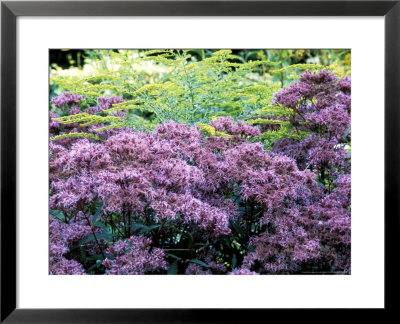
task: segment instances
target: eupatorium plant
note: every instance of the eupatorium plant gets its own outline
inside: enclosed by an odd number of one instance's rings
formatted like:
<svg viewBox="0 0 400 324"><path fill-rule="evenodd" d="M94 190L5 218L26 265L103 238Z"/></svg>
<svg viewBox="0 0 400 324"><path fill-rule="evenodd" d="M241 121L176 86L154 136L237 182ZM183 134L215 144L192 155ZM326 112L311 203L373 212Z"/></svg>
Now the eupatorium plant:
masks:
<svg viewBox="0 0 400 324"><path fill-rule="evenodd" d="M312 267L320 263L322 245L320 231L330 232L334 228L341 235L340 226L345 226L344 220L326 216L333 208L326 199L312 172L299 170L294 160L288 157L266 152L260 144L250 142L245 138L259 134L257 128L221 116L211 124L214 128L227 133L231 137L206 136L197 128L171 122L158 126L154 132L121 131L102 142L92 142L88 139L78 139L75 143L65 146L50 142L50 208L61 212L63 216L53 222L61 222L66 229L78 225L84 241L71 248L73 241L66 235L60 235L61 244L65 249L60 251L58 265L67 252L71 258L84 250L87 259L77 261L100 260L97 271L113 274L162 273L169 269L181 273L227 273L230 269L235 274L256 270L260 273L293 272ZM310 211L314 206L319 206L320 215ZM241 265L243 270L234 270Z"/></svg>
<svg viewBox="0 0 400 324"><path fill-rule="evenodd" d="M296 159L299 165L304 168L308 167L319 172L321 182L325 182L329 176L335 176L339 173L350 173L350 157L349 153L350 145L351 82L349 78L338 79L335 75L325 70L318 73L306 72L300 76L300 80L292 84L275 95L275 104L291 111L289 119L293 131L308 130L310 134L303 140L283 139L274 144L274 152L283 153Z"/></svg>

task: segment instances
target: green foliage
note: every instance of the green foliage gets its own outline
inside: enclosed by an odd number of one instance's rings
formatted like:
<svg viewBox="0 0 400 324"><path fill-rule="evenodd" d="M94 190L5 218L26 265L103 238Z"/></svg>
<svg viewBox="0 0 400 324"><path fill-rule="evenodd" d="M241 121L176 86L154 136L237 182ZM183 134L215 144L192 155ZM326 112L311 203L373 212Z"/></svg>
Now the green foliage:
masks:
<svg viewBox="0 0 400 324"><path fill-rule="evenodd" d="M93 125L98 125L94 132L123 127L152 130L155 125L170 120L191 124L197 124L206 133L213 136L228 136L217 131L207 123L217 116L230 116L236 119L242 119L253 125L274 125L278 126L264 132L260 139L269 147L271 143L283 137L300 139L306 136L306 132L294 132L286 122L279 121L290 117L290 110L272 105L273 95L306 70L316 71L327 68L338 75L349 72L351 56L349 50L246 50L240 51L222 50L96 50L86 51L89 57L83 70L76 73L68 73L69 70L56 69L51 71L50 79L52 92L58 95L65 91L85 96L80 105L83 110L97 104L97 98L103 96L121 96L125 102L114 104L110 109L91 115L84 113L71 116L65 116L58 119L61 124L78 123L82 127ZM96 134L83 133L57 136L51 139L79 136L100 139ZM121 111L126 113L126 119L112 116Z"/></svg>
<svg viewBox="0 0 400 324"><path fill-rule="evenodd" d="M292 123L288 120L279 120L269 119L258 118L246 121L247 124L256 125L276 125L280 126L276 129L271 129L264 132L261 135L258 139L262 141L265 145L265 149L270 149L275 141L279 140L283 138L287 138L299 140L304 139L312 132L305 130L294 129ZM298 122L298 125L304 125L309 122Z"/></svg>
<svg viewBox="0 0 400 324"><path fill-rule="evenodd" d="M347 49L288 49L284 50L259 50L256 54L260 57L265 57L270 60L280 62L280 69L277 69L274 73L274 80L281 82L282 86L286 86L292 81L297 79L300 73L306 69L316 71L321 68L330 70L339 77L343 77L345 74L350 75L351 69L351 52Z"/></svg>
<svg viewBox="0 0 400 324"><path fill-rule="evenodd" d="M228 115L235 118L240 118L250 111L260 108L265 104L271 102L273 94L279 87L251 79L248 75L255 67L262 65L272 66L276 63L265 61L239 63L231 62L235 57L231 55L231 50L223 50L212 53L213 55L200 61L191 61L191 55L186 51L179 52L171 51L154 57L143 56L146 60L150 59L154 62L166 64L171 71L161 79L160 83L146 85L132 93L134 97L143 99L144 110L154 113L157 122L163 122L169 120L191 124L198 122L207 123L213 116L224 116Z"/></svg>
<svg viewBox="0 0 400 324"><path fill-rule="evenodd" d="M292 125L289 123L284 122L280 124L280 128L277 130L273 130L264 132L258 139L263 141L266 147L266 149L270 149L273 143L283 138L287 138L299 140L305 139L309 134L310 136L311 132L309 131L304 131L302 130L294 131Z"/></svg>
<svg viewBox="0 0 400 324"><path fill-rule="evenodd" d="M97 74L86 77L80 77L62 76L55 73L51 76L51 83L57 85L59 93L66 91L85 96L84 106L95 105L98 97L116 95L122 96L127 102L113 106L109 113L118 110L127 110L129 122L146 119L148 126L170 120L192 124L199 122L207 123L213 116L231 116L235 118L241 118L251 111L261 108L271 102L273 93L280 89L279 84L274 84L261 76L255 78L250 74L261 66L268 68L274 67L278 63L265 60L253 61L242 63L233 62L238 58L231 54L231 50L222 50L213 52L211 56L199 60L191 55L189 50L178 51L172 50L159 50L146 52L130 51L109 52L107 57L102 51L104 65ZM101 117L96 121L108 122L108 119ZM143 66L147 67L146 72L142 70Z"/></svg>
<svg viewBox="0 0 400 324"><path fill-rule="evenodd" d="M274 70L271 71L272 74L274 74L286 72L296 70L306 71L304 70L317 71L323 69L328 69L328 70L332 69L332 68L324 66L325 65L311 64L296 64Z"/></svg>
<svg viewBox="0 0 400 324"><path fill-rule="evenodd" d="M100 140L100 137L97 136L91 133L85 133L71 132L69 133L55 136L50 138L50 140L58 140L68 138L90 138L94 140Z"/></svg>
<svg viewBox="0 0 400 324"><path fill-rule="evenodd" d="M207 134L213 136L219 136L223 137L230 138L233 136L222 132L216 131L215 128L208 124L198 123L197 126L198 126Z"/></svg>

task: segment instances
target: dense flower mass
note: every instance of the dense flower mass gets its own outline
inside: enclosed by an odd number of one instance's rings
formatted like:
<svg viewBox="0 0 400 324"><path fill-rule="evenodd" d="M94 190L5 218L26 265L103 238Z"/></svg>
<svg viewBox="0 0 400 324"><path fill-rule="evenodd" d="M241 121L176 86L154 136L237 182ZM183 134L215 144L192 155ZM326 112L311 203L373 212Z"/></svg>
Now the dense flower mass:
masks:
<svg viewBox="0 0 400 324"><path fill-rule="evenodd" d="M147 238L140 236L139 237L131 236L127 241L119 241L107 249L106 252L110 253L114 258L111 260L107 258L103 260L103 264L106 268L106 274L112 275L117 274L127 275L136 274L144 274L147 272L159 269L167 269L167 264L164 258L164 252L158 248L151 249L151 240Z"/></svg>
<svg viewBox="0 0 400 324"><path fill-rule="evenodd" d="M123 101L122 97L118 96L115 96L111 97L98 97L97 102L98 100L98 106L99 106L101 110L105 110L111 108L111 107L113 104L117 104L123 102Z"/></svg>
<svg viewBox="0 0 400 324"><path fill-rule="evenodd" d="M52 103L57 107L59 108L64 106L65 105L69 105L77 103L81 100L83 99L83 97L79 95L67 93L64 93L64 94L54 97L51 99L51 103Z"/></svg>
<svg viewBox="0 0 400 324"><path fill-rule="evenodd" d="M54 218L50 218L50 246L49 248L50 274L66 275L73 274L85 274L85 271L82 265L78 262L74 260L69 260L64 257L64 254L68 252L71 243L81 236L88 235L87 227L79 225L79 223L75 223L70 226L57 220Z"/></svg>
<svg viewBox="0 0 400 324"><path fill-rule="evenodd" d="M102 139L66 137L50 141L50 210L56 213L50 219L50 274L162 274L225 274L240 275L323 272L332 273L350 273L350 191L350 81L348 77L340 79L326 70L317 73L305 72L299 80L276 94L274 105L292 111L287 119L294 132L299 131L308 135L302 138L282 138L275 142L271 151L267 151L260 140L260 128L229 117L215 117L208 125L217 133L209 135L203 127L170 121L156 126L152 132L122 128L99 132ZM50 112L50 136L83 130L94 133L92 124L80 126L76 123L60 125L57 114ZM82 96L65 93L51 100L56 107L69 106L69 116L84 112L77 106ZM122 97L98 97L98 106L86 108L86 113L96 115L123 101Z"/></svg>
<svg viewBox="0 0 400 324"><path fill-rule="evenodd" d="M309 166L313 170L319 170L322 181L328 173L335 177L342 172L350 173L350 156L346 149L350 147L350 136L351 90L349 77L338 79L335 75L327 71L322 71L318 73L306 72L301 76L299 81L292 84L275 95L275 102L292 110L291 122L295 128L301 121L304 128L312 132L305 140L301 141L283 139L275 143L275 151L295 158L299 165L303 167Z"/></svg>

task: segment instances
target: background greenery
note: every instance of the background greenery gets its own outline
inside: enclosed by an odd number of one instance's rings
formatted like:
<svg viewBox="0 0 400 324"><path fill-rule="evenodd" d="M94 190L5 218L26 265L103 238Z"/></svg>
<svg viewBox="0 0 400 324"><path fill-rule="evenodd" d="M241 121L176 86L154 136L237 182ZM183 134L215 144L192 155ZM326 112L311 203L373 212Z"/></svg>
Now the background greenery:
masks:
<svg viewBox="0 0 400 324"><path fill-rule="evenodd" d="M85 99L79 104L84 113L70 117L68 107L57 108L51 104L50 109L62 118L60 122L65 124L77 122L87 126L100 123L100 130L127 126L138 129L153 129L155 125L170 120L191 124L197 124L210 134L216 131L205 124L218 116L230 116L236 119L246 120L248 123L268 125L261 137L267 147L274 141L283 137L300 139L308 134L293 133L288 125L278 121L287 117L288 110L273 106L273 94L297 79L304 70L317 71L323 69L328 69L340 77L351 74L351 54L349 49L283 49L219 50L203 49L181 50L101 50L50 50L50 98L68 92L82 95ZM123 103L114 105L111 109L95 116L84 114L85 109L97 105L98 97L120 96L124 99ZM128 113L123 120L113 116L118 109Z"/></svg>

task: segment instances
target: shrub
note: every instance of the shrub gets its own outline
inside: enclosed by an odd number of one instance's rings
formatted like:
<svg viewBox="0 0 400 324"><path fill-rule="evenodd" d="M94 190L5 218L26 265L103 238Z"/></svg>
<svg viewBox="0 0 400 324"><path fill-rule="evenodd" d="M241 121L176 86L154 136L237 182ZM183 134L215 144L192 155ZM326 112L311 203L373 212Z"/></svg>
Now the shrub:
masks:
<svg viewBox="0 0 400 324"><path fill-rule="evenodd" d="M284 156L266 152L260 144L250 142L245 138L259 134L258 129L227 117L220 117L210 124L216 129L228 133L230 137L204 135L198 127L170 122L157 126L154 132L122 131L101 142L92 142L88 139L80 139L66 146L50 143L51 194L50 207L63 215L57 222L62 221L66 227L84 224L86 233L89 227L92 233L70 248L67 257L79 256L77 260L96 273L121 273L164 273L167 265L169 273L226 273L240 267L262 273L291 272L304 271L320 264L321 252L320 231L330 232L334 226L341 236L340 223L327 221L320 224L332 207L326 199L312 172L299 170L294 160ZM321 216L310 212L316 205L320 206ZM89 260L101 262L90 264ZM67 238L66 245L71 246Z"/></svg>

